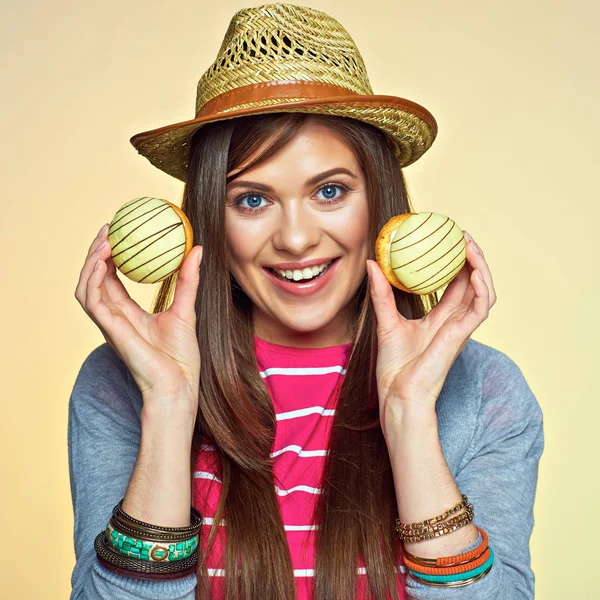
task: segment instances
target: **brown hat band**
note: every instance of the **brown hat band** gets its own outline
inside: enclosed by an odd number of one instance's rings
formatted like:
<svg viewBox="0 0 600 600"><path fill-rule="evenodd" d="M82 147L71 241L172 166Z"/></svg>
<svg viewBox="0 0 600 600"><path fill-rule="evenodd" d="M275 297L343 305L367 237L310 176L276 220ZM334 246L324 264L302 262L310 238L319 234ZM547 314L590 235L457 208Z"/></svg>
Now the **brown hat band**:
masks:
<svg viewBox="0 0 600 600"><path fill-rule="evenodd" d="M220 94L204 104L196 116L197 118L215 114L249 103L265 100L278 100L287 98L302 99L325 98L341 96L361 96L355 92L343 87L322 82L310 81L276 81L262 82L246 85Z"/></svg>

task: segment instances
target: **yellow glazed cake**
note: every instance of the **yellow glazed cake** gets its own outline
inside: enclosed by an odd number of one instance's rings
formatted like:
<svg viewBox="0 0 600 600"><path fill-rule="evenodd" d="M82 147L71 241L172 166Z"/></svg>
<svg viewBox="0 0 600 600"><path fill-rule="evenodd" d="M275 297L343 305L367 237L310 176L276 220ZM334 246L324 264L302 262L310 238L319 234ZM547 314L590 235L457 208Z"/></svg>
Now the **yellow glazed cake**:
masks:
<svg viewBox="0 0 600 600"><path fill-rule="evenodd" d="M108 238L112 251L111 257L121 273L133 281L141 283L155 283L163 280L172 273L178 270L193 247L193 233L191 225L186 215L180 208L165 200L152 197L139 197L124 204L116 213L109 227Z"/></svg>
<svg viewBox="0 0 600 600"><path fill-rule="evenodd" d="M422 295L434 292L450 282L459 273L466 261L466 241L462 231L453 220L446 216L432 212L418 212L398 215L390 219L381 230L376 241L376 260L390 284L397 288L409 293Z"/></svg>

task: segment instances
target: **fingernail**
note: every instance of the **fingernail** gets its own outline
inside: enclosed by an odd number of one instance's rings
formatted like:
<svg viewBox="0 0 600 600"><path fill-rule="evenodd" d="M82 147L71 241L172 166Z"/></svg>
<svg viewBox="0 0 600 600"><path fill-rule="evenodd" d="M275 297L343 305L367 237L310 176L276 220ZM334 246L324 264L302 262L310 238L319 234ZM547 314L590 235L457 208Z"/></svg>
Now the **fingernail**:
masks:
<svg viewBox="0 0 600 600"><path fill-rule="evenodd" d="M106 240L105 240L96 248L96 252L100 251L101 250L107 245L108 241Z"/></svg>
<svg viewBox="0 0 600 600"><path fill-rule="evenodd" d="M105 223L100 229L97 234L96 238L100 236L108 225L108 223Z"/></svg>
<svg viewBox="0 0 600 600"><path fill-rule="evenodd" d="M482 255L481 249L479 247L475 242L471 235L465 230L464 233L465 238L466 238L468 243L471 243L473 248L478 254Z"/></svg>

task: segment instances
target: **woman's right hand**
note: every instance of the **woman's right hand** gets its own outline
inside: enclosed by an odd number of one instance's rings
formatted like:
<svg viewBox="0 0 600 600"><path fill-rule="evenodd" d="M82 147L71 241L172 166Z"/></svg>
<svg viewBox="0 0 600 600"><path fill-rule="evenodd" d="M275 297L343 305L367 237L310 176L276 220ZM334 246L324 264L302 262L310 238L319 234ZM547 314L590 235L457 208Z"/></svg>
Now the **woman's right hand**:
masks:
<svg viewBox="0 0 600 600"><path fill-rule="evenodd" d="M75 296L87 314L98 326L107 342L127 365L143 396L145 409L158 418L175 414L195 420L197 411L200 365L200 355L196 331L195 303L199 281L199 271L203 248L199 245L192 248L179 270L174 299L168 310L154 314L147 313L131 298L117 275L107 235L109 225L105 225L92 243L80 274Z"/></svg>

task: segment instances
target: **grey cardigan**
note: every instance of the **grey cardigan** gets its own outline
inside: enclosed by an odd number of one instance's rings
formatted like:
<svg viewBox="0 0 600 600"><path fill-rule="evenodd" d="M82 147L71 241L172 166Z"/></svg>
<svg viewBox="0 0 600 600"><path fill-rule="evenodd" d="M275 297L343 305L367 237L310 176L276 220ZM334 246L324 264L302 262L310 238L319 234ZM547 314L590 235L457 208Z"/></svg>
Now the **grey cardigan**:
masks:
<svg viewBox="0 0 600 600"><path fill-rule="evenodd" d="M406 593L408 597L421 600L528 600L534 598L534 574L530 567L529 543L534 523L533 510L540 458L544 447L542 410L518 366L504 353L470 338L452 366L436 405L439 434L445 458L461 492L467 495L475 510L475 523L487 532L495 557L491 571L484 578L464 587L441 588L424 585L408 575ZM76 560L71 579L72 589L70 600L195 600L196 574L175 581L146 581L115 573L98 562L93 545L94 537L106 527L112 509L124 495L136 460L140 441L142 396L127 367L106 342L86 356L77 377L69 401L68 426L68 447L70 482L74 514L74 545Z"/></svg>

